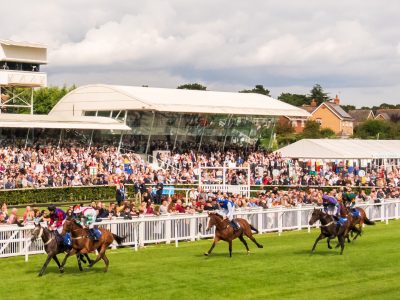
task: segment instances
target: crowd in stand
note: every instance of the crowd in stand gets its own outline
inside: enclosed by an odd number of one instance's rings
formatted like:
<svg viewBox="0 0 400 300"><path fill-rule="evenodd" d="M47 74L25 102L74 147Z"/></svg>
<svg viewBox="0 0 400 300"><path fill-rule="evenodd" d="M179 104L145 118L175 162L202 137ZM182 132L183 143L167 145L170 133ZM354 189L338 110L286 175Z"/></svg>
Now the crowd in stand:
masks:
<svg viewBox="0 0 400 300"><path fill-rule="evenodd" d="M25 147L1 144L0 149L0 187L6 189L98 185L109 185L121 182L135 184L191 184L198 183L200 179L203 184L220 184L224 178L227 184L237 185L250 183L252 185L333 186L375 186L379 188L400 186L400 166L388 168L370 166L362 176L359 175L360 167L345 162L321 165L316 162L284 159L278 153L274 153L242 147L232 147L223 151L210 146L201 151L189 150L182 146L179 152L159 152L155 160L158 165L146 162L138 155L134 153L120 153L116 147L85 147L74 141L64 141L64 146L59 147L54 143ZM239 166L243 169L232 169ZM224 173L223 166L227 166Z"/></svg>

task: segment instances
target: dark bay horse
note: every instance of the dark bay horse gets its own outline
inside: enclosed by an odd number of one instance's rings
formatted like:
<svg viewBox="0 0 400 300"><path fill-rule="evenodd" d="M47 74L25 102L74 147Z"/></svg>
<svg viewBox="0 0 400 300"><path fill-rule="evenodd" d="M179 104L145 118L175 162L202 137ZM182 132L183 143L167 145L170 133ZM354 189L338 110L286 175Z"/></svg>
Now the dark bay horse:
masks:
<svg viewBox="0 0 400 300"><path fill-rule="evenodd" d="M71 232L72 244L72 248L65 257L61 265L61 269L63 269L65 265L67 258L71 255L73 255L78 252L82 253L86 253L93 252L97 250L98 252L96 259L89 264L88 268L91 268L95 264L102 258L106 266L103 272L107 272L109 264L109 261L105 254L106 251L111 244L114 240L120 245L125 238L118 236L103 228L98 228L101 232L101 236L99 240L94 240L90 237L89 230L83 227L72 219L68 219L64 222L62 234L64 237L67 232Z"/></svg>
<svg viewBox="0 0 400 300"><path fill-rule="evenodd" d="M360 207L357 207L353 209L357 210L356 211L356 213L353 213L350 208L347 208L348 212L352 216L351 221L350 227L351 233L355 232L356 234L353 238L354 241L359 236L361 236L362 232L363 224L370 225L375 225L375 222L368 219L367 217L364 209Z"/></svg>
<svg viewBox="0 0 400 300"><path fill-rule="evenodd" d="M39 238L41 238L43 242L45 251L47 254L47 258L38 275L38 276L42 276L46 269L50 261L53 259L56 263L61 273L63 273L63 270L57 257L57 254L67 252L71 249L65 245L62 241L58 241L56 235L46 227L42 227L39 222L35 222L35 227L32 231L31 235L31 240L32 242ZM85 261L82 254L77 254L78 265L81 272L82 270L81 259L84 263ZM89 264L91 261L88 255L86 253L85 255Z"/></svg>
<svg viewBox="0 0 400 300"><path fill-rule="evenodd" d="M345 238L348 233L350 227L350 223L348 219L343 225L338 227L336 221L333 216L325 213L319 209L314 208L308 225L312 225L319 220L321 224L320 228L321 232L317 238L312 248L310 255L314 252L317 244L321 239L327 238L328 249L331 249L330 240L336 237L338 238L339 244L341 248L340 254L342 255L344 249L345 243Z"/></svg>
<svg viewBox="0 0 400 300"><path fill-rule="evenodd" d="M225 241L229 243L229 253L232 258L232 240L238 238L243 243L246 248L248 255L250 251L246 241L242 235L245 235L256 244L258 248L263 248L263 246L257 242L255 238L253 237L252 230L258 233L258 230L249 224L247 220L239 218L234 220L240 225L240 228L235 232L227 219L224 220L222 216L216 213L209 212L209 220L207 230L208 232L214 225L216 226L215 235L212 246L204 255L208 256L212 251L216 244L221 240Z"/></svg>

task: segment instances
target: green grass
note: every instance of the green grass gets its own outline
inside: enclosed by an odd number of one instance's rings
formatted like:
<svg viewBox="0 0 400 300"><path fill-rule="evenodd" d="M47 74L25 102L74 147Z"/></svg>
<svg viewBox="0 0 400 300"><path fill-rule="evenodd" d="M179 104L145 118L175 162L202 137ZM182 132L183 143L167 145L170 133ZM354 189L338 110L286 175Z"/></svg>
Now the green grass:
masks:
<svg viewBox="0 0 400 300"><path fill-rule="evenodd" d="M316 229L309 233L302 231L285 232L280 236L273 234L257 235L256 238L265 246L261 250L249 241L252 253L247 257L244 247L236 240L233 246L233 257L229 259L227 243L220 241L209 258L202 255L209 248L212 241L206 240L180 243L178 249L173 245L161 245L149 246L136 252L129 248L107 251L111 266L108 273L102 273L103 263L99 262L92 270L78 271L75 258L69 258L64 275L59 273L53 261L42 278L36 277L45 259L44 255L29 256L29 262L25 263L23 257L0 259L0 299L7 299L179 299L348 299L400 299L399 285L400 279L400 258L399 249L400 221L393 221L388 225L380 223L375 226L366 227L363 236L353 244L346 244L343 257L339 255L337 250L328 250L324 241L318 245L315 254L310 257L309 252L318 233Z"/></svg>

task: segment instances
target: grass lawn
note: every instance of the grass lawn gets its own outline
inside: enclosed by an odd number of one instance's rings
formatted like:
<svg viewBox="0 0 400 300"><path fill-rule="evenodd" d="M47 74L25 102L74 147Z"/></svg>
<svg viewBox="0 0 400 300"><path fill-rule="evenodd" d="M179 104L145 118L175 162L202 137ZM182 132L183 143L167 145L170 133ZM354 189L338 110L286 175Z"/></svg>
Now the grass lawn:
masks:
<svg viewBox="0 0 400 300"><path fill-rule="evenodd" d="M209 258L202 255L210 248L211 240L180 243L178 249L173 245L160 245L148 246L136 252L129 248L107 251L111 266L108 273L102 273L103 262L99 262L92 270L78 271L75 258L69 258L64 275L59 273L55 263L51 262L44 276L40 278L36 276L45 260L45 255L29 256L29 262L25 263L23 257L0 259L0 299L169 299L342 299L400 299L400 255L399 251L400 221L391 221L389 225L379 223L375 226L366 227L363 236L354 243L346 245L343 256L338 255L339 250L328 250L325 240L319 244L314 255L310 257L309 252L319 231L313 229L311 233L304 231L284 232L281 237L274 233L255 236L265 246L261 250L249 241L252 252L248 257L240 241L235 241L233 248L233 257L229 259L227 243L220 241Z"/></svg>

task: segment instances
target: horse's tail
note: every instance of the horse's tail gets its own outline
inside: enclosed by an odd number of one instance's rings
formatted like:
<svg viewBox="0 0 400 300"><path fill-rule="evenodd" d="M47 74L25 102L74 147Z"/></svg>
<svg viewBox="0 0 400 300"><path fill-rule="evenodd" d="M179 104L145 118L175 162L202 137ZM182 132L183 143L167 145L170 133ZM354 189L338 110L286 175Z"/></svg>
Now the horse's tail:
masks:
<svg viewBox="0 0 400 300"><path fill-rule="evenodd" d="M121 237L113 233L112 234L112 235L114 239L118 244L118 245L122 245L121 244L126 237Z"/></svg>
<svg viewBox="0 0 400 300"><path fill-rule="evenodd" d="M259 233L258 229L253 226L250 224L249 225L251 229L252 230L256 232L258 234Z"/></svg>
<svg viewBox="0 0 400 300"><path fill-rule="evenodd" d="M370 220L367 218L365 218L364 221L365 224L368 225L375 225L375 222Z"/></svg>

